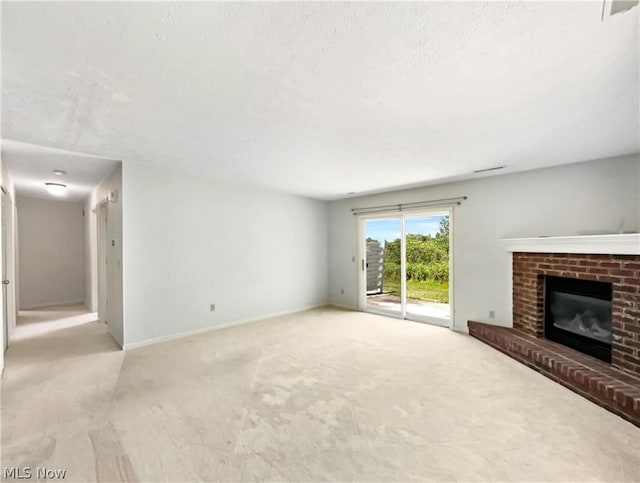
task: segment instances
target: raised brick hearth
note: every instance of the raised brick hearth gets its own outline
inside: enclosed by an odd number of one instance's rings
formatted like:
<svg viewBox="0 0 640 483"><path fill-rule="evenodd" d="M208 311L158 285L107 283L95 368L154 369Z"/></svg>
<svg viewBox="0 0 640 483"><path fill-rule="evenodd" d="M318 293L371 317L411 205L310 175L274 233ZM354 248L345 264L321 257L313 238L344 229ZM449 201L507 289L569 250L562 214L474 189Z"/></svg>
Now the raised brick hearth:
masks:
<svg viewBox="0 0 640 483"><path fill-rule="evenodd" d="M613 368L611 365L544 338L533 337L515 329L468 321L469 333L477 338L557 382L558 382L640 427L640 378L630 373Z"/></svg>
<svg viewBox="0 0 640 483"><path fill-rule="evenodd" d="M626 255L603 254L602 247L594 244L598 254L591 254L583 250L583 239L578 237L569 240L521 239L506 240L513 255L513 329L469 321L469 333L475 337L628 420L640 427L640 258L637 238L628 245L621 245ZM611 363L605 362L545 338L545 284L552 277L611 283ZM582 253L543 253L542 245L562 248L565 243L570 243ZM531 246L531 252L516 250L517 245ZM588 243L599 242L598 237L586 237ZM619 242L615 236L606 236L607 241ZM627 243L630 236L622 235L622 242Z"/></svg>
<svg viewBox="0 0 640 483"><path fill-rule="evenodd" d="M612 366L640 376L640 256L636 255L555 254L549 253L513 253L513 328L522 332L537 337L544 337L544 275L599 281L612 283Z"/></svg>

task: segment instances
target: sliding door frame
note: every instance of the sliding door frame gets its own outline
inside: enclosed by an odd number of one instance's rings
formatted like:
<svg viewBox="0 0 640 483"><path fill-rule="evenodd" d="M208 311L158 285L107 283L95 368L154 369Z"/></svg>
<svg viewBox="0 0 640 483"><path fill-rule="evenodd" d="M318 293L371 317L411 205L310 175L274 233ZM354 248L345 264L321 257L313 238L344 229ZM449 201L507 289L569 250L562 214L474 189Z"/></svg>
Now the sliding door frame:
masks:
<svg viewBox="0 0 640 483"><path fill-rule="evenodd" d="M357 219L358 227L358 253L359 261L358 268L359 274L358 281L359 307L360 311L418 322L447 327L451 329L455 328L454 280L454 206L430 207L358 215ZM406 266L406 242L405 217L425 217L441 215L446 213L449 218L449 303L450 315L448 320L437 318L415 316L406 312L407 299ZM366 284L366 272L364 264L366 263L366 240L365 225L367 220L382 220L385 219L400 219L401 232L401 299L399 312L373 309L367 305Z"/></svg>
<svg viewBox="0 0 640 483"><path fill-rule="evenodd" d="M404 319L404 304L401 303L399 311L370 308L367 304L366 286L367 282L366 259L366 241L365 224L367 220L375 220L398 219L400 222L401 235L404 230L402 213L398 212L390 212L388 213L381 213L361 215L357 215L358 225L358 255L360 263L358 264L359 278L359 288L358 292L359 296L359 307L360 311L402 319Z"/></svg>

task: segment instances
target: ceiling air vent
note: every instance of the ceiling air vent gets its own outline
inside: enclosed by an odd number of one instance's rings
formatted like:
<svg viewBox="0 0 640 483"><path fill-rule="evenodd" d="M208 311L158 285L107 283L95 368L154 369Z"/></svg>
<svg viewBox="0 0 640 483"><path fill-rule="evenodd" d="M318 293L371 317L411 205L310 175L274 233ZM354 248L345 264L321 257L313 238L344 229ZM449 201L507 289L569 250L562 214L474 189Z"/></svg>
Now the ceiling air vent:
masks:
<svg viewBox="0 0 640 483"><path fill-rule="evenodd" d="M477 174L479 173L482 173L499 170L506 168L506 165L502 165L500 166L499 166L488 168L483 169L475 170L472 172Z"/></svg>

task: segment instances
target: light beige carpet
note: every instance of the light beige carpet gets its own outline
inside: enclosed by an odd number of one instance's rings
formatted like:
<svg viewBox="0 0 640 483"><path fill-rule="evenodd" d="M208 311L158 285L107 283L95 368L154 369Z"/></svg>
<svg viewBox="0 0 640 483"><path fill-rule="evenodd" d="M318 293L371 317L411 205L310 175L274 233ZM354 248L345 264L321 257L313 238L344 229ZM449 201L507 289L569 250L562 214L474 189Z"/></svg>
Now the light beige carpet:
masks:
<svg viewBox="0 0 640 483"><path fill-rule="evenodd" d="M67 469L66 481L239 481L640 481L640 429L466 335L440 328L366 314L325 308L119 353L102 324L93 322L14 342L6 354L6 368L2 384L2 466Z"/></svg>

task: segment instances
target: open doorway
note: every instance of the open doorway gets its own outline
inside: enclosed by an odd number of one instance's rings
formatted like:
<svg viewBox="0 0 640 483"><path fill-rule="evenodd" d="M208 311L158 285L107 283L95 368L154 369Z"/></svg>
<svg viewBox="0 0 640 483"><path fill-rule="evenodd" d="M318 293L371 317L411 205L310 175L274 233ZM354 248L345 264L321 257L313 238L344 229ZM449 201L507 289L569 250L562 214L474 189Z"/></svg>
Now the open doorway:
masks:
<svg viewBox="0 0 640 483"><path fill-rule="evenodd" d="M86 305L97 312L97 318L107 326L108 331L120 346L124 346L123 296L122 247L122 168L120 162L114 171L93 190L86 201L85 207L87 214L87 234L88 240Z"/></svg>
<svg viewBox="0 0 640 483"><path fill-rule="evenodd" d="M449 327L452 327L452 258L451 241L452 209L439 209L432 211L422 211L417 213L361 216L360 223L362 263L361 272L360 306L365 311Z"/></svg>
<svg viewBox="0 0 640 483"><path fill-rule="evenodd" d="M118 163L114 171L94 189L86 200L85 207L87 214L87 271L86 306L97 312L97 317L107 328L120 347L124 346L122 259L122 163Z"/></svg>

